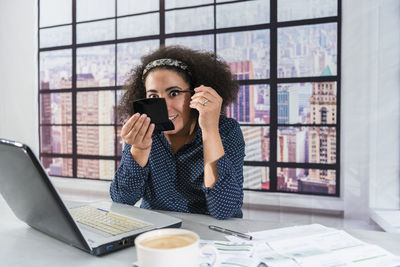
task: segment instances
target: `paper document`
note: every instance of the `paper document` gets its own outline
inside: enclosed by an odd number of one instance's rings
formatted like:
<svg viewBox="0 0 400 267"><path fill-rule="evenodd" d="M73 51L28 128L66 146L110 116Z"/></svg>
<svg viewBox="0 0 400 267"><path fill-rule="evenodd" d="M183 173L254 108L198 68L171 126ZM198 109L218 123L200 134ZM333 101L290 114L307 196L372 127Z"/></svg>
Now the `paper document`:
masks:
<svg viewBox="0 0 400 267"><path fill-rule="evenodd" d="M377 266L400 267L400 258L395 256L389 252L380 247L366 243L358 239L343 231L317 224L296 226L257 232L246 233L254 237L252 241L243 240L234 236L225 236L230 242L213 241L203 241L209 243L213 242L221 256L218 266L224 267L231 266L239 267L278 266L290 267L294 266L327 267L350 266ZM259 265L263 263L266 265Z"/></svg>
<svg viewBox="0 0 400 267"><path fill-rule="evenodd" d="M244 241L242 239L236 242L226 241L211 241L201 240L200 244L203 245L210 244L216 247L219 253L219 258L217 266L230 267L257 267L259 263L256 258L252 257L252 254L257 250L257 246L263 246L262 250L269 249L263 244L257 244L253 242L248 241ZM203 255L200 262L200 266L210 266L206 264L212 263L211 255Z"/></svg>
<svg viewBox="0 0 400 267"><path fill-rule="evenodd" d="M249 235L253 236L253 240L246 240L229 235L225 237L230 241L221 241L201 240L199 245L204 245L209 244L215 246L219 253L219 258L216 267L319 267L335 267L360 266L371 267L375 266L380 267L400 267L400 257L395 256L381 247L363 242L344 231L315 224L310 225L298 226L248 233ZM209 265L213 260L213 254L205 254L198 257L199 267L211 266Z"/></svg>

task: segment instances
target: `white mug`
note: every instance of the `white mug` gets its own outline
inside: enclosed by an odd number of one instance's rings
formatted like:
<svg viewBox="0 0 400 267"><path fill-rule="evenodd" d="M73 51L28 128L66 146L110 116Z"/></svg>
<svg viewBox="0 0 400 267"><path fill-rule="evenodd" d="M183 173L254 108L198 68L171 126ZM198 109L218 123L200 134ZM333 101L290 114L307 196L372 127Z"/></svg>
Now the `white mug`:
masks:
<svg viewBox="0 0 400 267"><path fill-rule="evenodd" d="M200 238L196 233L185 229L168 228L164 229L160 229L147 232L140 235L135 239L135 243L137 258L137 263L139 267L199 267L199 258L205 250L210 251L214 254L214 261L210 266L215 266L218 256L218 251L214 246L208 245L200 247L199 242Z"/></svg>

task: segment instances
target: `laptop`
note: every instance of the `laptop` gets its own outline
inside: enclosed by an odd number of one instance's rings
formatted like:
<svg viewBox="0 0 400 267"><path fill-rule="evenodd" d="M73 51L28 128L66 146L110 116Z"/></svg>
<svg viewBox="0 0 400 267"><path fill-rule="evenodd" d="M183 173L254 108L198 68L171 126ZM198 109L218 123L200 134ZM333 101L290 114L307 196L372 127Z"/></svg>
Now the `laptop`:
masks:
<svg viewBox="0 0 400 267"><path fill-rule="evenodd" d="M156 229L181 226L182 220L168 215L132 206L109 201L84 204L77 204L67 207L56 190L40 162L28 146L14 141L0 139L0 192L7 203L17 217L32 227L61 241L97 256L112 252L133 245L135 237L144 232Z"/></svg>

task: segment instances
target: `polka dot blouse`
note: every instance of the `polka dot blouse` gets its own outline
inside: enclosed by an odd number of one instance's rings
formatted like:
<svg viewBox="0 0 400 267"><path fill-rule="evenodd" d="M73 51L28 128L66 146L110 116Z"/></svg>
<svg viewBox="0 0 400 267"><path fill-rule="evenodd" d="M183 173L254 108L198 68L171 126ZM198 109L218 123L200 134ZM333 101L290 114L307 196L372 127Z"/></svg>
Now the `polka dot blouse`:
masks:
<svg viewBox="0 0 400 267"><path fill-rule="evenodd" d="M200 127L196 127L196 136L191 142L186 144L174 154L170 145L162 133L152 134L153 141L148 163L144 168L137 164L130 153L131 145L125 144L120 165L110 186L110 194L113 201L133 205L142 198L142 208L204 214L208 214L218 219L226 219L232 217L242 217L241 207L243 202L243 181L244 139L239 125L235 120L221 116L219 125L219 129L225 153L217 162L218 176L218 181L211 189L204 186L204 168L202 135Z"/></svg>

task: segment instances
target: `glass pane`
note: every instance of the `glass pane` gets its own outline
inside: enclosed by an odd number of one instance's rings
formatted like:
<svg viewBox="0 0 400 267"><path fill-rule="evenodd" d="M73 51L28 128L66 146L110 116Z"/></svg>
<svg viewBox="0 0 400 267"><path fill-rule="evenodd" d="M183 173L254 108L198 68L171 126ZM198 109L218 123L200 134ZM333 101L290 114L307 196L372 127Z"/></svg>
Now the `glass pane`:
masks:
<svg viewBox="0 0 400 267"><path fill-rule="evenodd" d="M99 179L108 180L112 180L113 177L115 172L115 161L111 160L98 160L82 159L78 159L77 162L77 176L83 178Z"/></svg>
<svg viewBox="0 0 400 267"><path fill-rule="evenodd" d="M133 68L140 64L140 58L144 55L148 54L153 51L159 48L159 40L149 40L147 41L141 41L129 43L125 43L117 44L117 70L118 68L117 75L117 85L123 85L126 81L129 76L129 74Z"/></svg>
<svg viewBox="0 0 400 267"><path fill-rule="evenodd" d="M78 92L77 95L77 112L76 110L77 122L79 124L113 124L115 119L115 91L95 91L93 92Z"/></svg>
<svg viewBox="0 0 400 267"><path fill-rule="evenodd" d="M214 52L214 36L212 35L201 35L199 36L180 37L172 38L166 38L165 42L167 46L174 45L179 45L184 46L190 48L194 50L200 50Z"/></svg>
<svg viewBox="0 0 400 267"><path fill-rule="evenodd" d="M337 120L337 97L336 82L320 82L316 83L304 83L282 84L278 84L278 123L283 124L336 124Z"/></svg>
<svg viewBox="0 0 400 267"><path fill-rule="evenodd" d="M73 173L72 160L71 158L58 158L42 157L41 160L43 166L48 174L52 176L65 176L72 177Z"/></svg>
<svg viewBox="0 0 400 267"><path fill-rule="evenodd" d="M119 126L117 128L117 156L121 157L122 156L122 152L124 147L124 142L121 137L121 132L122 128L123 127Z"/></svg>
<svg viewBox="0 0 400 267"><path fill-rule="evenodd" d="M269 152L270 148L269 133L269 127L240 126L242 131L245 143L245 153L246 155L244 161L269 161Z"/></svg>
<svg viewBox="0 0 400 267"><path fill-rule="evenodd" d="M277 191L296 192L310 193L325 194L336 194L336 170L316 169L285 168L277 168Z"/></svg>
<svg viewBox="0 0 400 267"><path fill-rule="evenodd" d="M115 21L113 18L112 20L108 20L96 22L85 23L77 24L77 43L83 43L103 41L110 40L115 40Z"/></svg>
<svg viewBox="0 0 400 267"><path fill-rule="evenodd" d="M129 17L119 18L117 21L117 38L120 39L135 37L147 36L151 35L155 35L159 34L159 13L152 13L150 14L140 15Z"/></svg>
<svg viewBox="0 0 400 267"><path fill-rule="evenodd" d="M280 162L316 163L329 164L336 164L336 127L278 127L277 142L277 161Z"/></svg>
<svg viewBox="0 0 400 267"><path fill-rule="evenodd" d="M72 84L71 80L72 74L72 49L67 49L65 50L60 50L44 52L40 52L40 89L58 89L71 88Z"/></svg>
<svg viewBox="0 0 400 267"><path fill-rule="evenodd" d="M270 168L266 167L265 167L243 166L243 173L244 179L243 188L246 189L270 190L270 186L269 169Z"/></svg>
<svg viewBox="0 0 400 267"><path fill-rule="evenodd" d="M69 154L72 154L72 127L68 126L41 126L40 129L41 149L41 153Z"/></svg>
<svg viewBox="0 0 400 267"><path fill-rule="evenodd" d="M83 155L91 155L110 156L114 156L114 148L115 132L113 126L77 126L77 153Z"/></svg>
<svg viewBox="0 0 400 267"><path fill-rule="evenodd" d="M71 23L72 21L72 0L40 0L40 27L44 27L57 25Z"/></svg>
<svg viewBox="0 0 400 267"><path fill-rule="evenodd" d="M257 0L255 1L251 1L241 2L219 5L217 5L216 12L217 28L221 28L252 25L268 23L270 19L269 16L269 1L263 0Z"/></svg>
<svg viewBox="0 0 400 267"><path fill-rule="evenodd" d="M337 0L295 0L297 1L289 0L278 0L278 21L283 21L296 20L316 18L320 17L337 16Z"/></svg>
<svg viewBox="0 0 400 267"><path fill-rule="evenodd" d="M337 75L337 23L329 23L327 24L320 24L303 26L287 27L278 29L278 78L291 77L325 76Z"/></svg>
<svg viewBox="0 0 400 267"><path fill-rule="evenodd" d="M76 6L77 5L76 11L77 13L77 21L85 21L105 18L114 17L115 17L115 0L77 0Z"/></svg>
<svg viewBox="0 0 400 267"><path fill-rule="evenodd" d="M124 90L118 90L116 91L117 97L117 104L119 105L123 95L126 91ZM116 112L117 116L117 123L118 125L122 125L124 121L124 118L122 118L119 112Z"/></svg>
<svg viewBox="0 0 400 267"><path fill-rule="evenodd" d="M140 1L140 4L138 4L138 1L126 0L118 0L117 4L118 16L130 15L133 14L151 11L158 11L159 9L159 0L152 0Z"/></svg>
<svg viewBox="0 0 400 267"><path fill-rule="evenodd" d="M194 31L205 30L214 28L214 10L213 6L208 6L206 7L195 8L185 9L181 10L167 11L165 15L165 29L166 33L185 32L190 31Z"/></svg>
<svg viewBox="0 0 400 267"><path fill-rule="evenodd" d="M233 73L243 74L242 76L238 75L238 79L256 79L269 78L270 74L269 60L270 56L270 43L269 30L258 30L256 31L239 32L220 34L217 35L217 54L226 60L230 65Z"/></svg>
<svg viewBox="0 0 400 267"><path fill-rule="evenodd" d="M236 100L237 101L226 107L225 112L226 116L233 118L242 123L258 123L269 124L270 120L270 92L269 85L242 85L238 94Z"/></svg>
<svg viewBox="0 0 400 267"><path fill-rule="evenodd" d="M168 9L176 8L181 7L195 6L200 5L213 3L215 1L211 0L165 0L165 8Z"/></svg>
<svg viewBox="0 0 400 267"><path fill-rule="evenodd" d="M113 86L115 83L115 45L95 46L94 47L80 48L77 49L77 87L90 87Z"/></svg>
<svg viewBox="0 0 400 267"><path fill-rule="evenodd" d="M40 31L40 48L43 48L56 46L71 45L72 43L72 26L63 26L59 27L42 29Z"/></svg>
<svg viewBox="0 0 400 267"><path fill-rule="evenodd" d="M72 124L72 93L52 93L50 94L40 94L40 123L45 124Z"/></svg>

